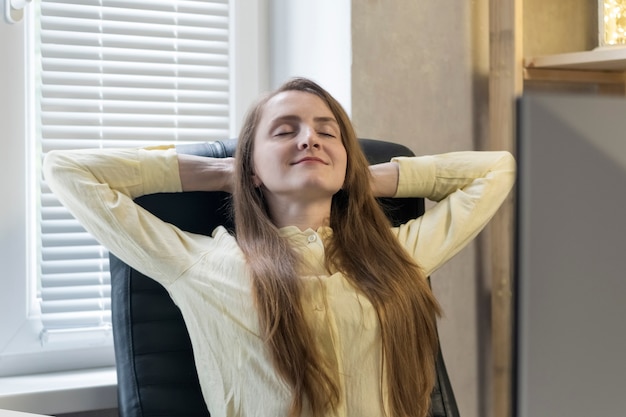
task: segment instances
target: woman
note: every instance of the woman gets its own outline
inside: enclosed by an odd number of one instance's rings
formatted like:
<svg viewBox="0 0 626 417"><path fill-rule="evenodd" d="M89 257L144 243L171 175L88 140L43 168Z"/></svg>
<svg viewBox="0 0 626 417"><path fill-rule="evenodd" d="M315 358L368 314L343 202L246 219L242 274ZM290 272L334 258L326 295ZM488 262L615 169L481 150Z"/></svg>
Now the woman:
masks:
<svg viewBox="0 0 626 417"><path fill-rule="evenodd" d="M399 158L369 168L347 115L336 100L311 80L293 79L260 101L249 113L240 136L235 158L215 159L176 154L173 149L124 149L100 151L50 152L43 167L49 185L86 228L123 261L164 285L182 312L191 336L201 388L212 416L427 416L434 379L437 342L435 324L440 309L424 279L460 250L483 228L512 188L515 162L507 152L463 152L412 158ZM132 199L148 193L222 189L233 193L235 237L219 226L211 237L189 234L161 221L134 204ZM439 202L420 218L392 229L374 197L419 195Z"/></svg>

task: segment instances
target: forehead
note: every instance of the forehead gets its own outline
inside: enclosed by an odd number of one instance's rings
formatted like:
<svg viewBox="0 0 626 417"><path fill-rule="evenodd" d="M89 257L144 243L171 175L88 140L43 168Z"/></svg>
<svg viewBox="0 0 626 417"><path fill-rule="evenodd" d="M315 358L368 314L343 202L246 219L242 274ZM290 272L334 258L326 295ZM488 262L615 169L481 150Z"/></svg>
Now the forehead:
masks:
<svg viewBox="0 0 626 417"><path fill-rule="evenodd" d="M263 109L261 120L266 122L270 122L275 119L288 115L296 115L302 118L311 117L330 117L334 119L334 115L324 100L315 94L301 91L286 91L277 94L268 100Z"/></svg>

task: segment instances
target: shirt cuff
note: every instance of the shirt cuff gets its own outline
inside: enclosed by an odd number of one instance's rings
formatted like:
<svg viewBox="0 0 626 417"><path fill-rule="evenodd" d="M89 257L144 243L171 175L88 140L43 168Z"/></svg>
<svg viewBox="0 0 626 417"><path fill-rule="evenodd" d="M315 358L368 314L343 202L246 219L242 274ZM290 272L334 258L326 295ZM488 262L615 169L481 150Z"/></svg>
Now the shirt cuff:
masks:
<svg viewBox="0 0 626 417"><path fill-rule="evenodd" d="M392 158L391 162L396 162L399 166L399 171L398 186L394 198L418 197L422 197L426 198L433 193L435 185L436 171L435 162L433 156L420 156L418 157L398 157Z"/></svg>

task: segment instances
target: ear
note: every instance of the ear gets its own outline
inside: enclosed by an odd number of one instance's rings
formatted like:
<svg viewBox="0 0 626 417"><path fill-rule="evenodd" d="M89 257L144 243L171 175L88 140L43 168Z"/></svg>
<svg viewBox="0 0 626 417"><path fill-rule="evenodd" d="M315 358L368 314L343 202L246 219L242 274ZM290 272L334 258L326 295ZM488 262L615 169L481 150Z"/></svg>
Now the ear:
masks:
<svg viewBox="0 0 626 417"><path fill-rule="evenodd" d="M262 185L262 182L260 178L255 174L253 174L252 177L252 179L254 186L258 188L259 187Z"/></svg>

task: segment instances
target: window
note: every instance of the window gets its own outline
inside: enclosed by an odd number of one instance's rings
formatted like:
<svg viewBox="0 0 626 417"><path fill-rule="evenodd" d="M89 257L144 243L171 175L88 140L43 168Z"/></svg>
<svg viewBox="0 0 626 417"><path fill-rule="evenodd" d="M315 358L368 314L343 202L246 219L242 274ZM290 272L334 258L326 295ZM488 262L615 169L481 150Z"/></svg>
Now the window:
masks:
<svg viewBox="0 0 626 417"><path fill-rule="evenodd" d="M38 26L35 31L40 60L37 66L41 87L36 95L36 139L42 155L53 149L67 149L136 146L165 142L223 139L229 137L229 22L227 1L145 1L95 0L78 3L65 0L45 0L40 3ZM39 243L36 247L40 261L41 292L42 343L111 345L110 291L108 252L94 240L58 201L41 180Z"/></svg>
<svg viewBox="0 0 626 417"><path fill-rule="evenodd" d="M245 37L241 22L260 33L264 20L258 3L251 0L246 8L232 0L201 1L139 0L42 0L32 4L29 17L27 69L32 72L29 93L32 99L27 111L31 133L27 153L27 190L27 251L26 272L14 278L14 283L27 276L27 296L22 307L10 310L19 316L11 324L3 317L2 326L10 331L6 339L0 339L0 376L14 374L111 365L113 360L110 320L108 254L58 202L41 180L40 160L51 149L139 146L147 144L214 140L232 137L244 103L265 87L262 53L264 37ZM243 68L260 68L254 73L243 77Z"/></svg>

